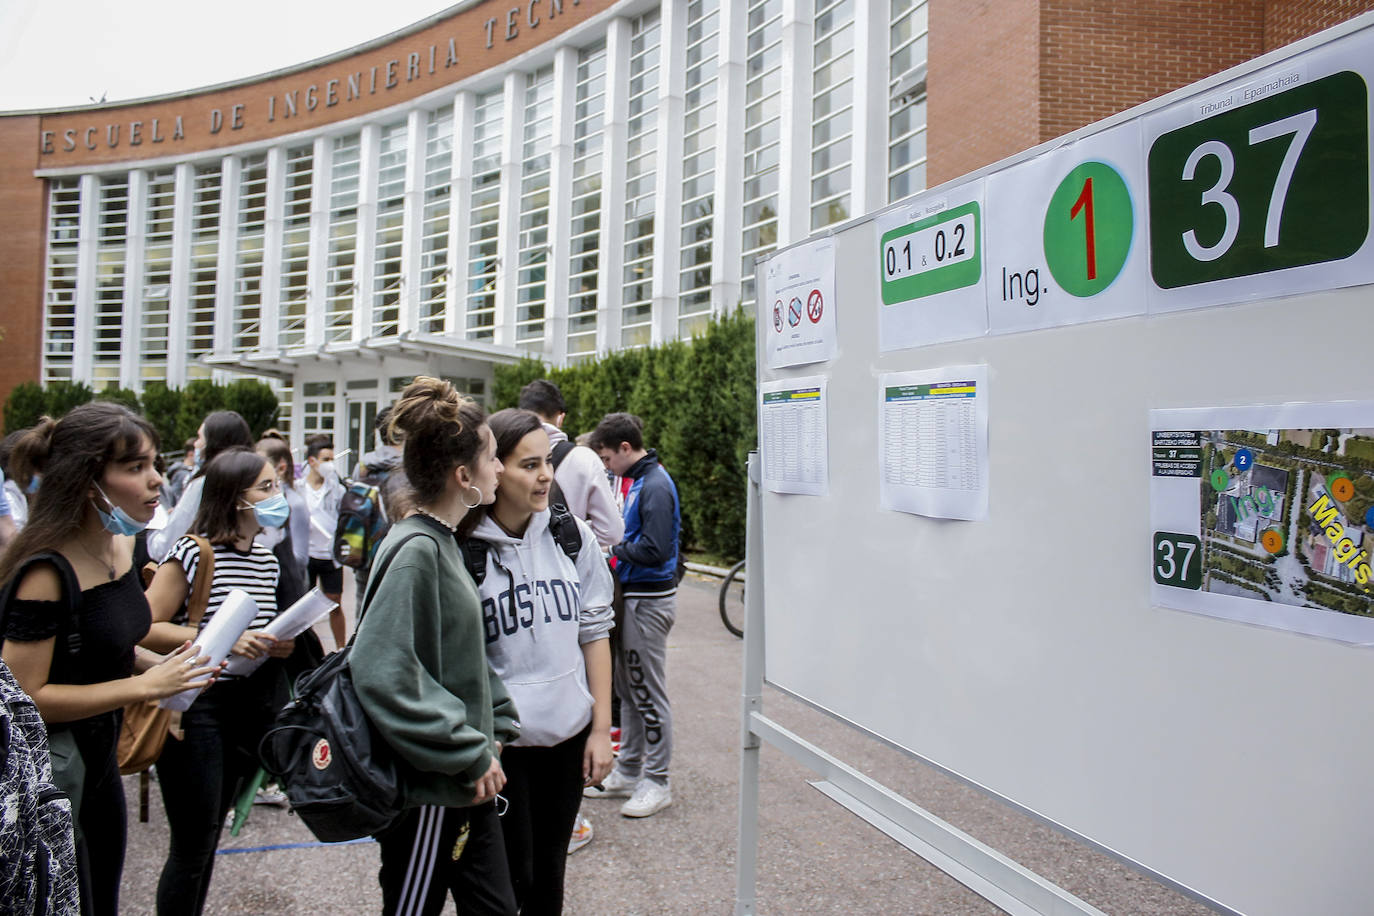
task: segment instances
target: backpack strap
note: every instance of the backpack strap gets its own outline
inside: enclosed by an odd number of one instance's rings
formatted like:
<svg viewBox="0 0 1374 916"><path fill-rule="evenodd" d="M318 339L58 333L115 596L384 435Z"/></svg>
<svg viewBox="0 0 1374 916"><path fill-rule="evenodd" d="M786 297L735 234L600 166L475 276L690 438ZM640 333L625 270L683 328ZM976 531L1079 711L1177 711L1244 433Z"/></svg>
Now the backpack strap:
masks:
<svg viewBox="0 0 1374 916"><path fill-rule="evenodd" d="M197 627L207 611L215 564L213 548L207 539L200 535L188 534L198 547L199 552L197 564L187 601L188 619L188 626Z"/></svg>
<svg viewBox="0 0 1374 916"><path fill-rule="evenodd" d="M480 586L485 578L487 553L489 546L487 541L471 537L460 537L457 542L463 555L467 570L476 585Z"/></svg>
<svg viewBox="0 0 1374 916"><path fill-rule="evenodd" d="M348 641L348 645L351 646L359 631L366 611L377 588L390 564L407 542L418 537L428 537L434 541L433 535L425 531L414 531L406 535L389 554L383 564L370 572L363 600L359 606L353 632Z"/></svg>
<svg viewBox="0 0 1374 916"><path fill-rule="evenodd" d="M552 464L556 472L562 461L571 450L576 446L574 442L569 439L564 439L552 447Z"/></svg>
<svg viewBox="0 0 1374 916"><path fill-rule="evenodd" d="M549 507L550 515L549 528L555 540L564 552L575 564L582 547L582 535L575 518L565 504L552 502Z"/></svg>

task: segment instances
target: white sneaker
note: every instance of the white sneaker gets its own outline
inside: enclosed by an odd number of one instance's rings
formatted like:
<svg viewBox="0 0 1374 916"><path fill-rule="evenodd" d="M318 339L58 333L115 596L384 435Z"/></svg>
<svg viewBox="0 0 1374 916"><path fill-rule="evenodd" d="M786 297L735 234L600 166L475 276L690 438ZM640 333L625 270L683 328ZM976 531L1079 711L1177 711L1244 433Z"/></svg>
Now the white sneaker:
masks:
<svg viewBox="0 0 1374 916"><path fill-rule="evenodd" d="M671 792L668 786L647 778L641 781L630 798L620 809L620 813L627 817L648 817L662 810L672 804Z"/></svg>
<svg viewBox="0 0 1374 916"><path fill-rule="evenodd" d="M617 767L604 779L600 786L589 786L584 788L583 796L587 798L629 798L634 792L640 781L638 777L631 777L623 774Z"/></svg>

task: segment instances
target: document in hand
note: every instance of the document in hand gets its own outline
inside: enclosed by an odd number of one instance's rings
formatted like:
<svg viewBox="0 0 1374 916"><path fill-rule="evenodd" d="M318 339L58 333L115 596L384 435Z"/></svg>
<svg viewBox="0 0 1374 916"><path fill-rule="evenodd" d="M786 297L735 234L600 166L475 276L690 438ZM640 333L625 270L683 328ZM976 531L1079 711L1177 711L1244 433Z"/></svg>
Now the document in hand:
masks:
<svg viewBox="0 0 1374 916"><path fill-rule="evenodd" d="M293 639L315 624L324 619L338 605L323 594L319 588L314 587L288 609L279 613L262 631L278 639ZM225 673L238 676L245 676L254 672L266 659L266 655L255 659L236 655L231 657Z"/></svg>
<svg viewBox="0 0 1374 916"><path fill-rule="evenodd" d="M243 590L233 589L202 630L197 641L201 654L209 657L209 666L216 666L227 657L234 644L255 618L258 612L256 602ZM159 706L177 711L185 711L192 704L203 688L192 688L162 700Z"/></svg>

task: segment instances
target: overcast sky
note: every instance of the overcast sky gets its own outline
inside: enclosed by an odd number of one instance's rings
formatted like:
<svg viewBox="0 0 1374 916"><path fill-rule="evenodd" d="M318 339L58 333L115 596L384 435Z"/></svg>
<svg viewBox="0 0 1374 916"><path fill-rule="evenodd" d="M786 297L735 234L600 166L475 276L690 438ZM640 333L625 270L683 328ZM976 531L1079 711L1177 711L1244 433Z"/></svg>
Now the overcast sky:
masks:
<svg viewBox="0 0 1374 916"><path fill-rule="evenodd" d="M388 34L455 5L457 0L235 0L224 4L173 0L0 0L0 112L88 104L104 95L111 102L185 90L243 78L315 59Z"/></svg>

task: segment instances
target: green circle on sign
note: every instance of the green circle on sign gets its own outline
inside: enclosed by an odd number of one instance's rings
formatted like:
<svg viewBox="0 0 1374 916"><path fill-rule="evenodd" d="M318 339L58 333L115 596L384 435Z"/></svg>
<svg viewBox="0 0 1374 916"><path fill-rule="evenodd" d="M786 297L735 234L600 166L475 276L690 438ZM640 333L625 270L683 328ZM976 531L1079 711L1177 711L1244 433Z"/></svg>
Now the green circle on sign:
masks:
<svg viewBox="0 0 1374 916"><path fill-rule="evenodd" d="M1111 165L1091 160L1077 166L1060 182L1050 201L1045 215L1043 241L1046 260L1050 271L1058 285L1070 294L1080 298L1093 296L1108 288L1121 272L1128 256L1134 229L1134 214L1130 192L1122 176Z"/></svg>
<svg viewBox="0 0 1374 916"><path fill-rule="evenodd" d="M1231 482L1227 471L1223 468L1218 468L1211 473L1210 482L1213 489L1219 492L1223 492L1229 488Z"/></svg>

